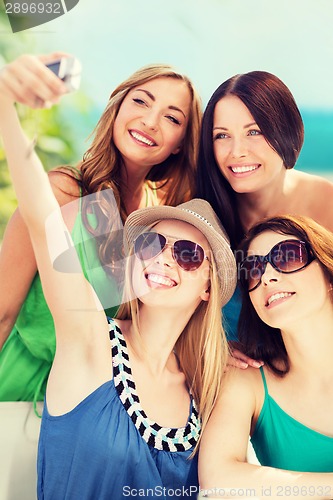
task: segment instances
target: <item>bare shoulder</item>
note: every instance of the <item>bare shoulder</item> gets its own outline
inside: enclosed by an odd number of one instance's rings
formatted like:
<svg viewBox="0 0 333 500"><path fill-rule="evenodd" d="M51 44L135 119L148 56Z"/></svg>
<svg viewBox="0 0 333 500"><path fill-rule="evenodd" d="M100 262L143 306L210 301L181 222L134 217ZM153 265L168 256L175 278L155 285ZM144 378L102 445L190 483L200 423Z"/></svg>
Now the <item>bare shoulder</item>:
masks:
<svg viewBox="0 0 333 500"><path fill-rule="evenodd" d="M328 179L318 175L300 171L294 171L297 176L300 182L306 186L311 187L314 189L326 189L330 191L331 193L333 190L333 183L329 180Z"/></svg>
<svg viewBox="0 0 333 500"><path fill-rule="evenodd" d="M258 379L259 381L261 377L259 369L249 366L245 369L240 369L235 367L231 367L226 373L224 379L224 383L228 384L232 383L246 385L251 385L255 384Z"/></svg>
<svg viewBox="0 0 333 500"><path fill-rule="evenodd" d="M235 392L239 397L252 399L252 398L256 399L256 394L260 387L261 383L261 378L260 369L249 367L246 369L242 369L231 367L225 375L222 383L222 387L221 394L222 398L230 396L231 397L235 397Z"/></svg>
<svg viewBox="0 0 333 500"><path fill-rule="evenodd" d="M333 191L333 183L329 180L321 176L300 171L293 171L293 175L295 183L295 187L304 194L305 193L311 197L311 199L318 199L318 195L324 196L327 195L332 195Z"/></svg>
<svg viewBox="0 0 333 500"><path fill-rule="evenodd" d="M302 211L301 215L309 216L327 228L333 231L333 183L329 180L320 176L298 171L294 171L294 178L296 181L296 188L299 198L299 202L302 207Z"/></svg>

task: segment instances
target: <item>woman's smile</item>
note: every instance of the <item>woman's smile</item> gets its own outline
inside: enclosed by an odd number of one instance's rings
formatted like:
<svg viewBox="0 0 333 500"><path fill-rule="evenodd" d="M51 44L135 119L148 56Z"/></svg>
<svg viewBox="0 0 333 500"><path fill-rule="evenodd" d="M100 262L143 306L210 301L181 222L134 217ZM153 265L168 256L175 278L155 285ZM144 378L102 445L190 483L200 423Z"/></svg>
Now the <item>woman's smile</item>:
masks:
<svg viewBox="0 0 333 500"><path fill-rule="evenodd" d="M140 132L134 129L128 131L131 136L135 141L137 143L142 146L146 146L151 147L158 145L157 144L153 139L152 137L145 133L140 131Z"/></svg>
<svg viewBox="0 0 333 500"><path fill-rule="evenodd" d="M148 286L152 288L171 288L177 286L177 285L176 281L168 277L168 276L156 273L147 273L149 274L145 274Z"/></svg>

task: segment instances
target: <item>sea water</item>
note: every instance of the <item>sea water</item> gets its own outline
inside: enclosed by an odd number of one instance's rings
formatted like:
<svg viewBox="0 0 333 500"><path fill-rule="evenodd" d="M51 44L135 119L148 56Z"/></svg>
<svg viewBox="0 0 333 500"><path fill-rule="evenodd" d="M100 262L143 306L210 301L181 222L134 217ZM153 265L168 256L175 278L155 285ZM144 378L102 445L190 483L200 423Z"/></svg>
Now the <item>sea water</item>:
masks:
<svg viewBox="0 0 333 500"><path fill-rule="evenodd" d="M305 138L303 147L296 165L297 169L325 177L333 182L333 108L325 110L301 109L301 112L304 123L305 131Z"/></svg>

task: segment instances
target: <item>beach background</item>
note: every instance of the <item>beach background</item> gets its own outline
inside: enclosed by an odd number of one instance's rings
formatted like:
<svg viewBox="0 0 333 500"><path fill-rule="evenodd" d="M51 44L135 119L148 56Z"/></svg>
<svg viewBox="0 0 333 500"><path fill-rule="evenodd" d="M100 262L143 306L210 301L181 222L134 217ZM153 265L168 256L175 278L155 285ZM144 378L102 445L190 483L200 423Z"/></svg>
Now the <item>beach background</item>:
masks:
<svg viewBox="0 0 333 500"><path fill-rule="evenodd" d="M22 123L29 136L37 139L37 150L46 169L65 163L76 164L88 146L87 138L96 124L114 87L133 72L145 64L160 62L172 64L190 77L201 95L204 108L211 94L220 83L235 74L256 70L264 70L274 73L284 81L292 92L300 108L305 123L305 143L296 167L328 178L333 181L333 160L331 151L333 140L333 0L139 0L80 0L74 8L59 18L42 25L14 34L8 21L3 0L0 0L0 66L25 52L38 54L58 50L70 53L79 58L83 66L81 87L78 92L64 97L60 105L48 110L34 111L20 109ZM19 455L21 472L27 478L19 484L14 480L18 498L27 500L34 497L35 460L30 460L30 470L26 456L35 456L36 444L29 434L36 436L35 427L39 423L32 412L17 425L27 433L29 441L25 446L21 446L20 436L16 436L23 454ZM0 143L0 242L9 217L17 205ZM3 424L1 472L0 477L0 499L4 498L11 461L6 445L12 450L11 437ZM14 424L20 416L16 402L7 419ZM32 493L28 494L28 482ZM35 0L27 0L30 5ZM45 3L49 0L37 0Z"/></svg>
<svg viewBox="0 0 333 500"><path fill-rule="evenodd" d="M253 70L267 70L279 76L291 90L300 108L305 124L305 143L296 167L333 179L333 161L331 153L333 138L333 0L258 0L251 2L244 0L169 0L165 2L158 0L80 0L74 8L59 18L31 29L13 34L4 10L4 2L0 1L0 65L24 52L39 53L60 50L73 54L79 58L83 67L81 88L79 92L64 97L60 105L50 111L21 111L27 133L38 138L38 150L47 169L61 163L77 163L88 146L86 140L97 121L114 87L141 66L155 62L163 62L171 64L190 76L202 97L203 108L217 86L232 75ZM8 218L16 205L3 154L0 149L0 239Z"/></svg>

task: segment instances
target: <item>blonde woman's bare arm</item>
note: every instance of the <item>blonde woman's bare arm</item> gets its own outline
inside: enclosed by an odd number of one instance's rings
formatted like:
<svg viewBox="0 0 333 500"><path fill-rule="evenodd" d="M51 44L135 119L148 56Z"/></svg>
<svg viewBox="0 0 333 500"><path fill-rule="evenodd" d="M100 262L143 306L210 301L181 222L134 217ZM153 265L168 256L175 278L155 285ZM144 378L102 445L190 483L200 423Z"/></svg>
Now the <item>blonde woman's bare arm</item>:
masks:
<svg viewBox="0 0 333 500"><path fill-rule="evenodd" d="M52 313L56 329L57 343L56 357L53 369L53 387L61 388L59 399L55 398L56 402L63 401L70 406L73 401L80 401L85 394L110 377L110 355L107 347L107 327L104 312L92 288L83 275L76 252L71 241L70 233L62 218L59 205L53 193L46 173L29 140L22 131L12 98L1 92L2 79L0 74L0 128L8 163L18 200L21 214L28 228L46 300ZM54 265L58 255L65 256L60 267ZM92 332L100 332L99 336Z"/></svg>

